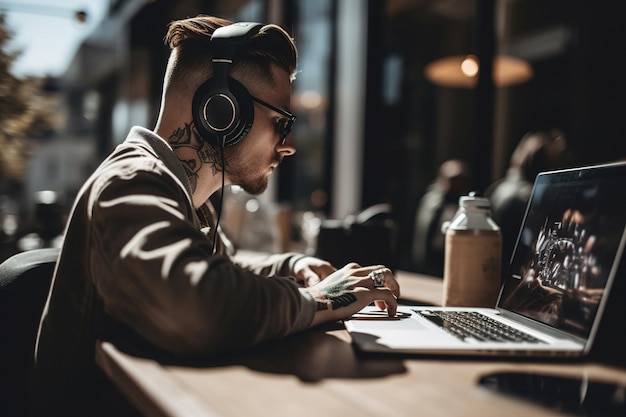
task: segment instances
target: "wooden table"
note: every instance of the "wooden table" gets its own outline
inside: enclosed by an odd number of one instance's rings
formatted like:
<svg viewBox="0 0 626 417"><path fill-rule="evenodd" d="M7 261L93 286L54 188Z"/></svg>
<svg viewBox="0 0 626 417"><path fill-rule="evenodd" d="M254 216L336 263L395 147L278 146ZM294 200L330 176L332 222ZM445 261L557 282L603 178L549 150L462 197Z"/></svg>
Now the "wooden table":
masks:
<svg viewBox="0 0 626 417"><path fill-rule="evenodd" d="M626 369L598 363L576 362L520 361L483 359L457 359L400 355L370 355L357 353L351 345L349 336L341 324L333 323L243 352L192 365L168 364L124 353L108 342L98 344L96 362L146 416L270 416L274 417L385 416L526 416L563 416L563 414L540 405L495 392L478 384L480 377L502 371L530 371L570 376L617 383L626 390ZM404 298L434 304L440 304L441 279L398 272Z"/></svg>

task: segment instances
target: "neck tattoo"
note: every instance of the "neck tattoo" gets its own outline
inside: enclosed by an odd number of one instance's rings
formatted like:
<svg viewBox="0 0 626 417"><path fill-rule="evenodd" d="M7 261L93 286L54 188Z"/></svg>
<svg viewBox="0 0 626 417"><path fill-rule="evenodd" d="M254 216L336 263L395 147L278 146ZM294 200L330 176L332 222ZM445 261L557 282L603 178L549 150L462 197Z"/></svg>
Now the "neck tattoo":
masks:
<svg viewBox="0 0 626 417"><path fill-rule="evenodd" d="M219 156L214 148L206 141L201 136L193 123L185 123L183 127L179 127L172 133L168 139L168 143L176 152L188 176L191 186L193 192L197 187L198 173L203 164L209 164L214 175L222 171L221 162Z"/></svg>

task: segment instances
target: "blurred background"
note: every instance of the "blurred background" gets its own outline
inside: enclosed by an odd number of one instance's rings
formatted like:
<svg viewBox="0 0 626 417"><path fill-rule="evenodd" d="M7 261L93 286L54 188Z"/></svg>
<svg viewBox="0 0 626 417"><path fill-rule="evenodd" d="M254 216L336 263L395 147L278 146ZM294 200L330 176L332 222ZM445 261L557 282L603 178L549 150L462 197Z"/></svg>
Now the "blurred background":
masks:
<svg viewBox="0 0 626 417"><path fill-rule="evenodd" d="M620 1L588 0L91 0L0 0L0 213L2 257L20 250L59 244L74 197L91 171L125 136L133 124L153 128L158 112L164 70L169 51L163 42L168 22L202 13L238 20L272 22L287 27L299 46L299 72L293 87L292 110L298 117L292 137L299 152L281 165L265 195L252 198L233 188L226 191L224 226L240 247L263 250L300 250L318 254L317 238L334 229L349 235L352 224L372 222L373 227L389 229L390 234L364 234L373 237L393 267L419 271L429 270L415 259L413 248L424 243L416 223L421 199L440 184L440 169L451 159L463 164L463 186L444 201L454 201L469 190L484 191L507 174L514 149L527 132L557 128L566 141L568 157L562 167L620 160L626 156L625 126L626 108L624 4Z"/></svg>

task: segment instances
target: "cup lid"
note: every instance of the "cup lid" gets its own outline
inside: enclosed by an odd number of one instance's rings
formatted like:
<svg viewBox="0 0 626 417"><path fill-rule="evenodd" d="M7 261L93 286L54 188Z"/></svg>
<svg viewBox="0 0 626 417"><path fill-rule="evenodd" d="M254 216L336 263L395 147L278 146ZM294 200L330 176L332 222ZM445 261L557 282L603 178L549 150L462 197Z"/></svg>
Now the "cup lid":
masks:
<svg viewBox="0 0 626 417"><path fill-rule="evenodd" d="M477 196L475 192L471 192L469 195L460 197L459 202L459 206L467 210L484 210L488 211L491 209L490 204L490 200L485 197L481 197Z"/></svg>

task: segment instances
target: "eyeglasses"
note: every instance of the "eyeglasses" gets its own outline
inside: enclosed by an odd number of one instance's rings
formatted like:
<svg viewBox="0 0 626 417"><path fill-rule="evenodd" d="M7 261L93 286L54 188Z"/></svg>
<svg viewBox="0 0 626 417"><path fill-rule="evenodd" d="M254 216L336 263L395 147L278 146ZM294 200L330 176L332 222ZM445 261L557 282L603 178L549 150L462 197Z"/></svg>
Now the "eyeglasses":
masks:
<svg viewBox="0 0 626 417"><path fill-rule="evenodd" d="M279 121L277 126L277 130L281 137L280 142L281 145L284 145L288 136L292 129L296 118L293 114L286 111L278 108L256 97L252 96L251 95L251 99L261 105L278 113L286 118Z"/></svg>

